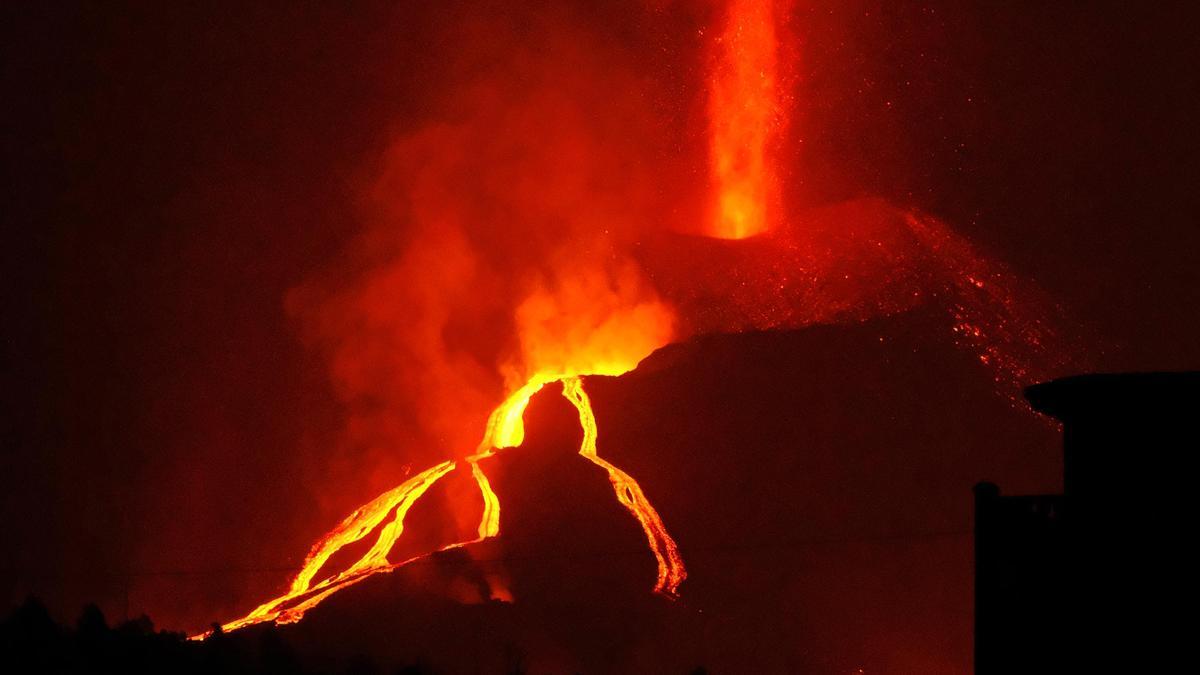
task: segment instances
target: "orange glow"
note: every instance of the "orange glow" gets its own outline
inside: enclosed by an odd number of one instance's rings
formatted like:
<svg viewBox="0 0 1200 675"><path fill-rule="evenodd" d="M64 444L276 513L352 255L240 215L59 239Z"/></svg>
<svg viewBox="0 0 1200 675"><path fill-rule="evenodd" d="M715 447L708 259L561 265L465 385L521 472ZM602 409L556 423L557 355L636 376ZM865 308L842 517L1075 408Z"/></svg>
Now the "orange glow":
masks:
<svg viewBox="0 0 1200 675"><path fill-rule="evenodd" d="M481 464L500 449L520 446L525 438L523 416L531 397L551 382L563 382L563 394L578 409L584 434L580 454L607 471L618 499L642 525L659 568L655 591L673 598L686 573L676 545L634 478L597 456L595 418L579 377L588 374L620 375L635 368L640 361L672 338L674 314L643 286L631 268L610 274L602 270L576 270L557 283L536 286L514 312L521 346L506 369L510 380L526 377L491 413L476 452L465 458L483 501L476 539L446 545L442 551L482 541L500 534L501 504ZM222 625L228 631L263 622L291 623L332 594L374 574L391 571L425 555L394 563L386 558L404 531L404 519L409 510L438 480L459 466L453 460L434 465L355 511L315 545L286 593L261 605L244 617ZM382 525L370 550L349 568L313 583L331 557L346 546L362 539ZM511 593L499 582L494 592L500 600L511 600ZM393 520L383 524L390 513Z"/></svg>
<svg viewBox="0 0 1200 675"><path fill-rule="evenodd" d="M576 268L562 278L535 288L515 310L520 349L519 359L506 369L511 382L545 383L576 375L598 374L615 376L629 371L654 350L669 343L674 334L674 313L647 288L632 265L612 271Z"/></svg>
<svg viewBox="0 0 1200 675"><path fill-rule="evenodd" d="M708 96L710 169L715 188L708 233L720 238L741 239L763 232L770 227L771 208L778 202L777 176L770 157L771 145L779 129L781 114L777 68L778 52L773 0L731 0L724 26L714 45L713 68Z"/></svg>

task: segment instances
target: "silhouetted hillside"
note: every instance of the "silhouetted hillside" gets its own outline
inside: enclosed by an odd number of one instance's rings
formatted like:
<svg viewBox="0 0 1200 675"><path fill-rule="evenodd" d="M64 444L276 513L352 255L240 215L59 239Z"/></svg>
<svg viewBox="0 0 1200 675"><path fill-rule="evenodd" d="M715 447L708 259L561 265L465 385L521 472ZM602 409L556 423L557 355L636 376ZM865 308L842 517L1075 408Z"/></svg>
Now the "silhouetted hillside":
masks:
<svg viewBox="0 0 1200 675"><path fill-rule="evenodd" d="M274 629L264 630L254 637L219 635L203 643L187 641L183 634L156 630L148 617L141 617L110 628L101 612L93 604L85 607L74 627L65 627L54 622L39 601L30 599L0 623L0 641L6 661L5 672L52 673L293 673L312 672L297 661L292 650Z"/></svg>
<svg viewBox="0 0 1200 675"><path fill-rule="evenodd" d="M615 500L604 473L575 454L580 438L574 409L550 386L534 397L528 410L526 444L491 459L488 470L503 506L500 539L432 557L337 594L281 633L312 658L370 652L385 662L424 662L451 672L497 672L518 661L534 672L684 672L702 662L714 672L895 672L960 673L970 668L972 617L972 486L982 479L1000 481L1024 492L1057 492L1061 473L1057 430L994 384L990 370L952 344L945 320L932 314L911 313L859 324L788 332L711 337L660 350L635 371L618 378L592 377L586 382L599 424L599 453L637 478L680 546L690 575L675 603L652 594L655 566L640 527ZM430 491L428 506L410 512L414 538L420 534L447 484ZM487 599L499 586L516 597L513 604Z"/></svg>

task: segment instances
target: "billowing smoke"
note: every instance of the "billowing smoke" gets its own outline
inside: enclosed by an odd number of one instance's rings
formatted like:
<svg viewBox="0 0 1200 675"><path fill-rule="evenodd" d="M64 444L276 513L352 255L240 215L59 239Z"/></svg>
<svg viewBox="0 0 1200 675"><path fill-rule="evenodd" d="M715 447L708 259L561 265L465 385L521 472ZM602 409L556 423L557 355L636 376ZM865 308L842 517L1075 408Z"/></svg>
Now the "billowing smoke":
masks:
<svg viewBox="0 0 1200 675"><path fill-rule="evenodd" d="M656 122L646 107L648 85L617 46L604 43L563 16L516 17L493 16L455 27L448 39L472 47L443 73L447 86L428 103L428 119L419 128L399 130L391 139L365 199L366 227L353 249L335 260L329 273L294 291L288 303L314 342L328 354L333 379L349 413L347 443L375 449L375 460L383 463L432 461L473 451L490 409L539 370L622 373L672 337L672 316L629 253L660 209L664 187L655 176Z"/></svg>
<svg viewBox="0 0 1200 675"><path fill-rule="evenodd" d="M364 199L365 230L352 249L334 260L332 271L296 290L289 301L315 343L327 353L337 390L347 405L347 443L370 450L376 466L421 465L474 451L484 419L501 399L539 373L621 373L660 346L695 332L798 327L819 322L862 319L935 300L953 314L947 325L1017 379L1050 328L1031 298L1013 298L1015 280L935 221L871 200L780 213L775 203L772 232L752 240L728 242L667 234L665 225L713 181L705 174L678 181L678 155L695 156L706 148L669 148L650 84L633 55L566 14L516 14L457 22L445 40L469 46L438 75L445 85L427 102L427 119L417 128L400 129L390 141ZM758 3L736 3L751 24L772 18ZM724 106L736 84L728 74L714 85ZM748 143L779 142L740 124ZM750 116L754 125L778 125L780 121L760 110ZM751 174L764 171L762 155L746 163ZM730 134L728 123L707 123L719 136ZM703 232L706 223L682 223L683 228ZM747 112L734 109L731 121L745 120ZM756 190L734 180L734 192ZM1021 351L1024 359L999 353L1007 349ZM727 41L734 31L713 29ZM751 61L767 58L751 49Z"/></svg>

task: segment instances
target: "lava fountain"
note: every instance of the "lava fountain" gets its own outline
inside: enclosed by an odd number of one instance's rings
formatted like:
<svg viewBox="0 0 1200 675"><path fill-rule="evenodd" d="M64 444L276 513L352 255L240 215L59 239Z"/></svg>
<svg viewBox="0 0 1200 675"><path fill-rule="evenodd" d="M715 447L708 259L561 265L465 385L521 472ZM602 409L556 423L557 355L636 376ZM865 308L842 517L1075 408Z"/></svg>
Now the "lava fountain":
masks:
<svg viewBox="0 0 1200 675"><path fill-rule="evenodd" d="M775 3L771 0L732 0L727 7L722 29L713 43L708 98L710 176L714 186L708 234L716 237L738 239L761 233L768 228L770 211L779 207L779 186L772 155L783 124L783 109L780 103L779 52L776 32Z"/></svg>

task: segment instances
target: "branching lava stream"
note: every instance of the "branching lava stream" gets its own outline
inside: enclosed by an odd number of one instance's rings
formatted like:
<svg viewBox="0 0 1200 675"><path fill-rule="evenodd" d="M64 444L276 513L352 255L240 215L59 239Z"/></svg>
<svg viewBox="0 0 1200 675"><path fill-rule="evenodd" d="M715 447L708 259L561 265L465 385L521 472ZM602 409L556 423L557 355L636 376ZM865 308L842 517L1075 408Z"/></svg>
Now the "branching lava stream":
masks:
<svg viewBox="0 0 1200 675"><path fill-rule="evenodd" d="M244 617L222 624L222 630L229 631L268 621L283 624L299 621L306 612L334 593L357 583L374 574L391 571L429 555L479 542L500 534L500 500L491 487L480 462L495 455L497 449L520 446L524 439L523 414L531 397L549 383L561 382L563 395L578 411L583 437L578 453L606 471L618 500L641 524L659 568L654 591L673 599L687 574L677 546L635 478L598 456L596 419L580 375L537 377L513 393L490 415L484 436L476 453L465 459L482 495L483 505L477 538L454 543L435 551L393 563L386 557L403 532L405 517L413 505L439 480L459 466L459 461L445 461L425 470L353 512L340 524L316 543L286 593L259 606ZM345 547L362 539L379 526L391 513L393 519L382 527L374 544L356 563L314 584L313 580L332 556ZM196 635L192 639L205 639L212 631Z"/></svg>

